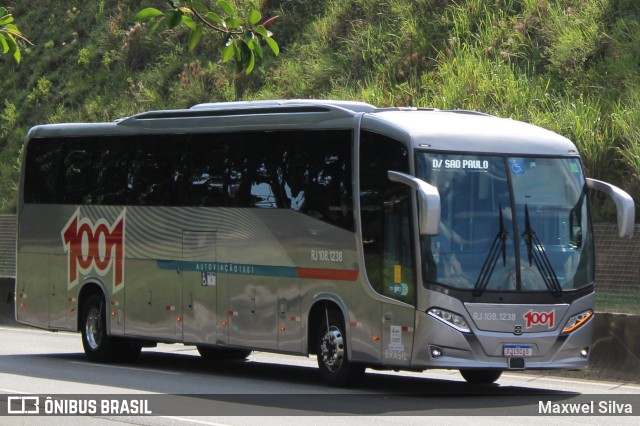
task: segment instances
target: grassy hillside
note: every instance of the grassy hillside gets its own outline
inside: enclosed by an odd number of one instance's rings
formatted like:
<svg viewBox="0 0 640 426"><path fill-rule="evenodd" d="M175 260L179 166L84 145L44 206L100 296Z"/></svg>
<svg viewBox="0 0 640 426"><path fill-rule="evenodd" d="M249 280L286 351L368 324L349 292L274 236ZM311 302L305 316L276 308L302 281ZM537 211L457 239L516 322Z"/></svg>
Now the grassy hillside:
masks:
<svg viewBox="0 0 640 426"><path fill-rule="evenodd" d="M34 124L67 121L106 121L150 109L181 108L203 101L279 98L326 98L362 100L380 106L403 105L477 110L538 124L562 134L577 142L590 176L615 182L640 200L640 1L634 0L264 0L260 2L264 16L281 15L271 27L283 53L277 58L270 57L265 68L247 76L235 74L233 65L219 63L220 38L210 37L193 52L187 52L185 34L177 31L149 36L147 26L134 25L133 14L147 5L164 6L165 1L98 0L0 0L15 15L21 29L35 44L24 52L23 62L17 66L5 58L0 58L0 211L13 210L17 158L26 130ZM610 218L612 207L607 204L597 210L601 218Z"/></svg>

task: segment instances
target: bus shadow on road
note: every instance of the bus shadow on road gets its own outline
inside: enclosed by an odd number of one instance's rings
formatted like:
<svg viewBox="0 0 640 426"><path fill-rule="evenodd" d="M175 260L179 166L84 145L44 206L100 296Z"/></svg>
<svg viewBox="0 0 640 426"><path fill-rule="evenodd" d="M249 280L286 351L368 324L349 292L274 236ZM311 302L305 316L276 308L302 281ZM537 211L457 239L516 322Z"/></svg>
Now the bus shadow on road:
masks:
<svg viewBox="0 0 640 426"><path fill-rule="evenodd" d="M245 361L206 361L197 355L153 352L143 352L138 363L94 364L87 361L82 353L73 353L0 356L0 373L101 386L111 386L129 393L147 392L171 395L196 406L206 403L208 413L214 405L216 415L380 415L388 414L405 415L442 415L475 413L479 415L522 415L525 409L533 412L539 401L558 401L569 400L581 394L530 387L491 385L473 385L462 381L428 378L428 371L424 377L404 376L369 370L357 387L336 389L324 386L316 368L310 366L288 365L249 359Z"/></svg>

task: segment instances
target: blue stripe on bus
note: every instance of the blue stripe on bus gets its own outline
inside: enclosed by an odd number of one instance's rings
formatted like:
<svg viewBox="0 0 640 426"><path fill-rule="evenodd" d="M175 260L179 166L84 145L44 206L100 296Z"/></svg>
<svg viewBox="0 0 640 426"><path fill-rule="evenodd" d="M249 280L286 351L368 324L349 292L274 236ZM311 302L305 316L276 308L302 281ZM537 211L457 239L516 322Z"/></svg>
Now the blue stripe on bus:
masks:
<svg viewBox="0 0 640 426"><path fill-rule="evenodd" d="M173 270L203 272L212 272L224 274L241 275L251 275L277 277L298 278L298 272L296 267L243 264L224 262L177 261L176 260L158 260L157 265L162 270Z"/></svg>

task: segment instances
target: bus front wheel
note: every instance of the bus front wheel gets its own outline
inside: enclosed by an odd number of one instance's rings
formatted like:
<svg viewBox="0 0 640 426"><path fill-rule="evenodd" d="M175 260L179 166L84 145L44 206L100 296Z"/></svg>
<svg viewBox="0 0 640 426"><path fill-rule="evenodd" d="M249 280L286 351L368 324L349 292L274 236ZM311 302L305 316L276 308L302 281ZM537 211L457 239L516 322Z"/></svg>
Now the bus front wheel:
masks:
<svg viewBox="0 0 640 426"><path fill-rule="evenodd" d="M355 384L363 375L365 370L364 366L353 362L349 359L348 355L344 321L340 315L329 313L329 318L323 317L320 324L316 350L318 364L321 376L324 382L332 386L347 386Z"/></svg>
<svg viewBox="0 0 640 426"><path fill-rule="evenodd" d="M477 384L489 384L493 383L499 379L502 373L502 370L496 369L459 369L460 373L463 377L468 383Z"/></svg>
<svg viewBox="0 0 640 426"><path fill-rule="evenodd" d="M141 350L140 346L130 339L113 337L107 334L105 304L102 295L98 294L93 294L87 300L83 306L81 321L81 330L83 347L87 358L91 361L98 362L128 361L133 360L139 356Z"/></svg>

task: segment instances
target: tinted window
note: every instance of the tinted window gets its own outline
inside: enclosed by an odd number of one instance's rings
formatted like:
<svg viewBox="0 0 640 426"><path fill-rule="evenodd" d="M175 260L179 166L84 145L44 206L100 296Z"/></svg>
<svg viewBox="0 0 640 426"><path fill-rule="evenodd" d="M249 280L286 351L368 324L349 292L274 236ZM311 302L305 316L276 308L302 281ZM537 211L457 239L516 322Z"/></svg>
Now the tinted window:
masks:
<svg viewBox="0 0 640 426"><path fill-rule="evenodd" d="M99 143L100 151L100 155L95 160L94 166L90 173L95 175L94 180L93 191L92 203L100 205L110 205L125 204L124 200L128 200L130 192L131 167L137 151L135 143L131 140L123 140L122 139L106 139L94 140L93 142Z"/></svg>
<svg viewBox="0 0 640 426"><path fill-rule="evenodd" d="M128 194L127 199L127 205L141 205L172 206L181 204L181 196L185 165L182 158L183 146L175 138L159 137L146 137L139 139L136 143L135 156L129 166L129 173L127 181ZM116 173L123 173L120 171L112 170Z"/></svg>
<svg viewBox="0 0 640 426"><path fill-rule="evenodd" d="M347 229L353 230L352 198L351 131L281 131L213 134L33 139L28 144L25 186L25 203L57 203L66 204L237 207L292 209Z"/></svg>
<svg viewBox="0 0 640 426"><path fill-rule="evenodd" d="M25 202L38 203L55 203L60 201L57 198L59 184L63 177L61 174L64 170L61 166L61 161L65 147L58 140L52 139L35 139L29 142L27 153L25 168Z"/></svg>

